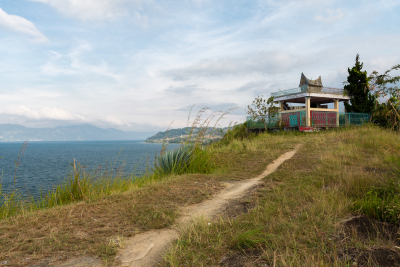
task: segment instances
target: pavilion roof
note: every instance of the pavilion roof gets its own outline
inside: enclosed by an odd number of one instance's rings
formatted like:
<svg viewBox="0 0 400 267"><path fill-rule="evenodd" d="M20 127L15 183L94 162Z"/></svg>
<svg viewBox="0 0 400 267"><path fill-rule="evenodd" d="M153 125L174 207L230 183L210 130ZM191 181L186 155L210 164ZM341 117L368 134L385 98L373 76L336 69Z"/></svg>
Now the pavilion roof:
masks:
<svg viewBox="0 0 400 267"><path fill-rule="evenodd" d="M309 86L318 86L323 87L321 77L320 75L319 78L315 80L308 79L302 72L299 87L306 85Z"/></svg>

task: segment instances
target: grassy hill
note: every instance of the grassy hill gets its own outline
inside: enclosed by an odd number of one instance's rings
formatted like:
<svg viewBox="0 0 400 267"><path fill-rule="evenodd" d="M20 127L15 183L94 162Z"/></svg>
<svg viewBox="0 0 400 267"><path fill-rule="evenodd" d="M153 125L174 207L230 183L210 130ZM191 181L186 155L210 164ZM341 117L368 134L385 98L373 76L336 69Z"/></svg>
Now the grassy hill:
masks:
<svg viewBox="0 0 400 267"><path fill-rule="evenodd" d="M29 206L10 212L10 208L3 205L0 214L3 218L0 224L0 261L17 266L24 266L45 260L62 261L68 258L84 255L94 255L100 257L107 266L119 261L115 257L119 248L125 246L126 239L143 231L170 227L179 215L179 207L202 202L221 190L225 181L249 179L258 175L272 162L283 153L292 150L297 144L302 144L296 155L263 180L263 184L248 194L246 198L232 202L216 221L211 223L200 218L188 228L182 229L180 237L173 245L166 255L162 266L395 266L400 260L397 230L399 226L400 206L400 137L398 133L373 126L365 126L312 133L266 133L248 136L241 126L229 131L222 140L203 151L201 168L193 167L182 173L156 176L150 173L139 179L121 177L116 181L100 180L86 186L83 173L78 170L70 178L78 177L84 190L68 201L37 207Z"/></svg>
<svg viewBox="0 0 400 267"><path fill-rule="evenodd" d="M144 142L151 143L160 143L164 142L173 143L180 143L186 141L188 138L196 136L200 131L205 131L204 135L205 135L207 139L220 139L223 137L223 133L226 132L227 128L215 128L211 127L207 128L202 128L202 129L194 127L184 127L186 128L171 129L167 131L161 132L161 131L154 135L147 138Z"/></svg>

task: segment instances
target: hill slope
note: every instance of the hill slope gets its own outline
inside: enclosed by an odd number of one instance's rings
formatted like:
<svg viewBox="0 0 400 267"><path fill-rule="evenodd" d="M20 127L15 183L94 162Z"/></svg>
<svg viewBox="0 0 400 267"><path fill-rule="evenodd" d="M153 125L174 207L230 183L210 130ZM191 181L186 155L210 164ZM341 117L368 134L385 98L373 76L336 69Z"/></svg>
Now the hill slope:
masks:
<svg viewBox="0 0 400 267"><path fill-rule="evenodd" d="M152 143L159 143L163 142L164 138L167 142L172 143L180 143L186 139L190 134L193 136L197 134L200 130L200 128L184 127L186 128L171 129L167 131L161 132L161 131L154 135L149 137L145 140L145 142ZM205 135L208 136L212 135L212 138L222 138L223 134L227 129L228 128L217 128L209 127L206 131Z"/></svg>

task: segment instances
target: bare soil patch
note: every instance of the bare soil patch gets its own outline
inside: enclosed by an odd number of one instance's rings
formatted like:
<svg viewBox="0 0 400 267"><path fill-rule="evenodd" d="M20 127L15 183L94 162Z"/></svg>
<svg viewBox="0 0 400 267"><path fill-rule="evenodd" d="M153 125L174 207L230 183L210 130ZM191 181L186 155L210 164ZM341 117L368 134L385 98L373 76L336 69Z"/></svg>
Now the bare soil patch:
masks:
<svg viewBox="0 0 400 267"><path fill-rule="evenodd" d="M398 227L392 224L378 221L365 215L354 216L346 220L342 223L343 229L343 236L345 240L348 237L353 238L367 244L372 243L369 241L376 239L399 245L400 241L399 238ZM386 247L367 246L367 248L347 247L338 251L338 258L357 266L400 266L400 252L394 248Z"/></svg>
<svg viewBox="0 0 400 267"><path fill-rule="evenodd" d="M378 238L393 242L398 245L400 244L400 236L398 232L398 227L394 225L389 223L376 221L376 220L365 215L351 217L343 222L344 232L345 236L352 236L363 241Z"/></svg>
<svg viewBox="0 0 400 267"><path fill-rule="evenodd" d="M263 251L258 249L253 249L255 250L247 250L240 253L237 253L223 259L222 259L220 263L220 267L254 267L269 266L266 261L264 261L261 257L263 253Z"/></svg>
<svg viewBox="0 0 400 267"><path fill-rule="evenodd" d="M339 258L342 259L355 266L368 266L381 267L385 267L392 266L390 267L400 266L400 255L397 251L387 248L370 248L367 250L362 250L358 248L347 248L343 250L338 253Z"/></svg>

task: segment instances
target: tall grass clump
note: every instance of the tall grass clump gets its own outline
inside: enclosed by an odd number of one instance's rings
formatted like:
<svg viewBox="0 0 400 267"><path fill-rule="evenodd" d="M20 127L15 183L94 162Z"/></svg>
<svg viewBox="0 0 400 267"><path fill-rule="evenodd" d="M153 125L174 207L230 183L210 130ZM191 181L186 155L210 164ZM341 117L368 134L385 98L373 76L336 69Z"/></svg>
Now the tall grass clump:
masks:
<svg viewBox="0 0 400 267"><path fill-rule="evenodd" d="M115 172L107 168L113 169L112 167L108 167L104 170L95 170L87 172L84 167L79 164L76 164L74 159L73 168L64 180L52 190L41 194L38 200L32 200L31 205L36 206L33 208L49 208L59 205L63 205L78 201L89 201L104 196L110 195L114 193L124 192L134 187L140 186L153 178L153 176L147 172L140 177L136 177L134 173L126 176L123 172L119 170Z"/></svg>
<svg viewBox="0 0 400 267"><path fill-rule="evenodd" d="M3 192L2 186L3 178L3 173L2 171L0 182L0 218L4 218L12 216L18 212L23 204L23 198L19 192L15 189L15 185L17 180L17 171L19 166L21 166L21 160L27 147L29 144L26 140L21 146L18 156L17 160L15 162L15 167L13 181L13 188L11 192L7 194Z"/></svg>
<svg viewBox="0 0 400 267"><path fill-rule="evenodd" d="M394 157L390 159L394 164L394 169L390 175L386 180L379 185L374 185L370 187L370 188L362 198L356 200L354 204L354 209L364 214L371 216L380 221L392 223L400 226L400 157Z"/></svg>
<svg viewBox="0 0 400 267"><path fill-rule="evenodd" d="M155 172L160 175L164 174L168 174L172 173L179 174L183 172L187 169L190 164L195 149L193 145L187 145L187 144L173 150L167 151L159 156L156 160L155 167Z"/></svg>
<svg viewBox="0 0 400 267"><path fill-rule="evenodd" d="M18 213L18 212L21 208L21 200L22 200L21 196L18 191L14 191L9 194L7 194L3 193L2 189L2 185L0 182L0 219L3 218L7 218L14 215Z"/></svg>
<svg viewBox="0 0 400 267"><path fill-rule="evenodd" d="M52 190L40 192L39 197L24 197L16 188L9 194L4 194L0 183L0 219L8 218L27 211L32 211L49 208L60 205L64 205L79 201L85 201L89 202L98 198L116 193L124 192L134 187L139 187L154 180L154 175L148 170L138 178L134 173L125 176L121 170L113 171L113 166L107 167L103 170L99 169L88 171L82 166L74 161L73 166L70 172L63 181L56 185Z"/></svg>
<svg viewBox="0 0 400 267"><path fill-rule="evenodd" d="M224 112L219 111L213 112L208 108L202 108L197 114L191 123L190 118L193 106L188 116L188 120L187 124L189 129L187 136L179 148L173 150L167 151L165 137L163 143L163 148L160 154L156 159L154 169L154 173L159 177L171 174L196 173L210 173L213 168L213 165L211 159L211 153L207 145L213 142L220 133L218 127L221 119L235 109L235 107ZM209 127L214 120L215 122L213 127ZM210 113L208 117L206 113Z"/></svg>

